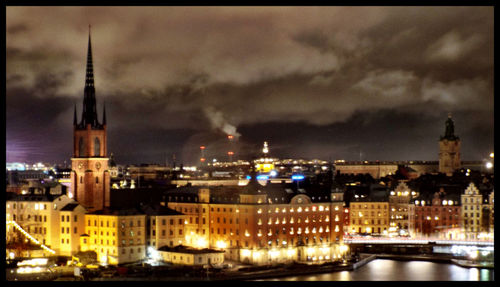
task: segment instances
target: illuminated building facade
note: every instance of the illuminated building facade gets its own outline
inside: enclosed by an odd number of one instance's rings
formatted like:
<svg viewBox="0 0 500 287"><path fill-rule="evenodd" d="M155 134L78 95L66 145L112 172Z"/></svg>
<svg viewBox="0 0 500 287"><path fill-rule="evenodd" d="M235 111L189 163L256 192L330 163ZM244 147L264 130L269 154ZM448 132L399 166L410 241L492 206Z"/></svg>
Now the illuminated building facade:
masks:
<svg viewBox="0 0 500 287"><path fill-rule="evenodd" d="M224 261L224 251L212 249L205 248L201 249L184 246L180 246L172 247L165 246L157 250L164 262L170 263L178 265L198 266L211 265L221 265Z"/></svg>
<svg viewBox="0 0 500 287"><path fill-rule="evenodd" d="M351 224L349 228L351 233L363 234L365 233L370 234L374 234L388 235L390 225L389 216L389 203L386 201L363 201L350 202L350 220Z"/></svg>
<svg viewBox="0 0 500 287"><path fill-rule="evenodd" d="M188 219L188 216L182 213L160 205L161 206L148 206L143 209L147 216L147 223L145 231L147 235L147 246L157 250L161 247L166 246L173 247L182 244L186 244L186 223Z"/></svg>
<svg viewBox="0 0 500 287"><path fill-rule="evenodd" d="M417 194L415 191L411 191L409 187L404 182L400 182L394 191L390 191L389 202L389 207L390 223L389 234L398 235L414 235L415 225L415 206L412 202L411 204L412 194L415 198Z"/></svg>
<svg viewBox="0 0 500 287"><path fill-rule="evenodd" d="M276 184L260 185L253 174L248 185L241 187L215 187L208 189L204 188L179 191L168 194L168 207L183 213L193 218L186 221L186 238L191 237L187 244L193 246L214 248L224 250L226 258L255 264L264 264L290 261L294 260L323 262L340 258L343 235L343 202L341 198L335 201L331 200L332 193L318 193L312 195L301 189L295 191ZM201 238L206 245L199 246L197 241Z"/></svg>
<svg viewBox="0 0 500 287"><path fill-rule="evenodd" d="M471 182L467 188L461 196L462 212L462 222L463 234L465 235L465 239L470 239L472 240L477 239L481 231L482 208L483 200L482 196L476 186Z"/></svg>
<svg viewBox="0 0 500 287"><path fill-rule="evenodd" d="M489 195L488 204L490 215L489 226L489 230L488 230L490 234L494 234L494 191L492 191Z"/></svg>
<svg viewBox="0 0 500 287"><path fill-rule="evenodd" d="M49 194L29 194L23 195L9 194L6 203L6 218L7 222L6 233L6 242L16 242L24 240L29 241L36 245L43 245L57 253L61 252L60 235L60 224L59 217L63 208L69 204L75 203L75 201L69 198L67 195L53 196Z"/></svg>
<svg viewBox="0 0 500 287"><path fill-rule="evenodd" d="M262 154L261 158L255 160L255 168L257 172L264 173L269 173L275 169L275 165L274 163L275 159L271 158L269 152L269 147L267 141L265 141L263 145Z"/></svg>
<svg viewBox="0 0 500 287"><path fill-rule="evenodd" d="M432 199L428 199L420 197L414 200L415 208L415 232L416 236L446 239L456 239L460 236L459 232L461 221L461 211L463 207L460 204L460 199L451 194L446 194L442 188L439 192L435 192Z"/></svg>
<svg viewBox="0 0 500 287"><path fill-rule="evenodd" d="M115 264L138 261L144 259L146 254L146 215L135 209L123 209L121 210L102 210L89 214L85 214L85 232L80 239L81 251L96 251L98 261L102 263Z"/></svg>
<svg viewBox="0 0 500 287"><path fill-rule="evenodd" d="M110 178L108 170L107 145L106 122L106 115L103 109L103 114L102 125L98 120L96 108L91 42L89 33L87 65L82 116L81 122L77 123L76 105L75 107L73 125L74 129L73 136L73 149L71 183L71 190L74 194L74 198L87 209L90 211L103 209L105 207L109 207L109 200Z"/></svg>
<svg viewBox="0 0 500 287"><path fill-rule="evenodd" d="M66 204L60 211L59 214L59 220L60 232L59 236L60 240L60 255L69 256L73 255L79 251L80 251L80 236L85 230L85 225L84 221L85 217L86 209L82 206L76 202Z"/></svg>

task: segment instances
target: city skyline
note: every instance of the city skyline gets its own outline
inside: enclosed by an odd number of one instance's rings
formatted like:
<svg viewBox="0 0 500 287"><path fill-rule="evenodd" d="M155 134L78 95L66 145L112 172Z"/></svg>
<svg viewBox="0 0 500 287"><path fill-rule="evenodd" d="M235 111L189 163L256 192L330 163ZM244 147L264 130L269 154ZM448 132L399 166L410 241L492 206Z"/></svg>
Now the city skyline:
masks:
<svg viewBox="0 0 500 287"><path fill-rule="evenodd" d="M444 134L444 123L449 112L453 114L455 133L462 139L462 160L481 160L493 152L493 7L265 7L210 7L107 7L7 7L7 161L69 161L71 154L71 134L74 104L81 117L88 24L92 24L92 38L98 117L102 117L102 105L106 103L109 133L108 150L120 163L163 162L175 154L179 163L195 164L199 156L199 146L204 144L213 155L222 159L227 146L226 134L237 136L237 156L248 156L260 149L263 141L269 141L272 156L356 160L438 160L438 137Z"/></svg>

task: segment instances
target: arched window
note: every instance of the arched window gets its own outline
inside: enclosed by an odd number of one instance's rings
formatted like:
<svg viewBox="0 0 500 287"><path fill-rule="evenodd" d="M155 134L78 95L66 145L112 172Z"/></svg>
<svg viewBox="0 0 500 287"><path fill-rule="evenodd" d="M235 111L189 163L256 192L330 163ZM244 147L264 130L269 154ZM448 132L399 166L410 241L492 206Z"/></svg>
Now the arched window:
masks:
<svg viewBox="0 0 500 287"><path fill-rule="evenodd" d="M99 179L100 178L96 177L96 183L99 183Z"/></svg>
<svg viewBox="0 0 500 287"><path fill-rule="evenodd" d="M83 137L80 137L79 142L79 157L81 157L85 156L84 140Z"/></svg>
<svg viewBox="0 0 500 287"><path fill-rule="evenodd" d="M100 154L100 142L98 138L96 136L94 144L94 156L99 156Z"/></svg>
<svg viewBox="0 0 500 287"><path fill-rule="evenodd" d="M84 177L80 176L80 183L83 183L83 178Z"/></svg>

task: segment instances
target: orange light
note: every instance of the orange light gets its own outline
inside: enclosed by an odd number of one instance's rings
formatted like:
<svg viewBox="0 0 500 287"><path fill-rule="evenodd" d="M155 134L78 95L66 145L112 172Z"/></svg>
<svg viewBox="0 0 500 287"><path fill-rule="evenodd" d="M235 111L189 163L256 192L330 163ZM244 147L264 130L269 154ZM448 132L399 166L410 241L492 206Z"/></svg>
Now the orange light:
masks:
<svg viewBox="0 0 500 287"><path fill-rule="evenodd" d="M230 151L229 150L228 155L234 155L234 152Z"/></svg>
<svg viewBox="0 0 500 287"><path fill-rule="evenodd" d="M200 146L200 149L203 149L201 150L205 149L205 146Z"/></svg>
<svg viewBox="0 0 500 287"><path fill-rule="evenodd" d="M205 161L205 158L200 158L200 161L203 162Z"/></svg>
<svg viewBox="0 0 500 287"><path fill-rule="evenodd" d="M228 135L228 139L233 139L233 136L232 135Z"/></svg>

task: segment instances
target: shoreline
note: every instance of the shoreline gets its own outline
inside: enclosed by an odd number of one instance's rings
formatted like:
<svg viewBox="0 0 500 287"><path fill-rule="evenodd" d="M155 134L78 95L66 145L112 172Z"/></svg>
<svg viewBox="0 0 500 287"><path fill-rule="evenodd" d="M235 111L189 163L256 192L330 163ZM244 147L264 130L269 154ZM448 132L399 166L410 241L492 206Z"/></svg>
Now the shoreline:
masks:
<svg viewBox="0 0 500 287"><path fill-rule="evenodd" d="M207 277L171 277L153 276L145 278L143 277L132 277L93 278L91 281L125 281L129 280L134 281L224 281L230 281L265 280L269 278L274 278L315 274L346 271L352 271L362 267L375 259L387 259L401 261L424 261L451 264L466 268L477 268L494 269L493 265L489 266L464 265L464 262L455 260L449 255L406 255L384 254L363 254L361 259L357 262L349 264L333 266L321 266L311 265L301 266L297 268L283 267L277 269L273 269L243 273L236 271L230 271Z"/></svg>

